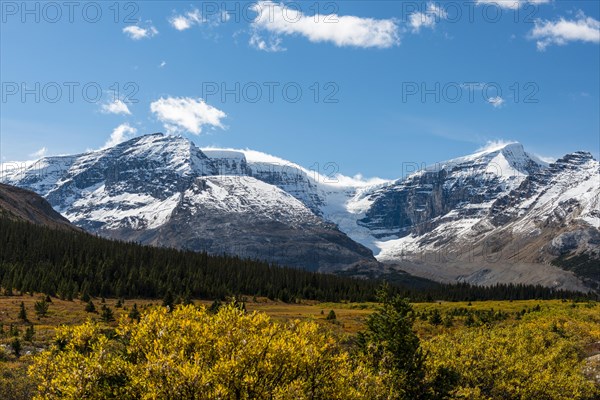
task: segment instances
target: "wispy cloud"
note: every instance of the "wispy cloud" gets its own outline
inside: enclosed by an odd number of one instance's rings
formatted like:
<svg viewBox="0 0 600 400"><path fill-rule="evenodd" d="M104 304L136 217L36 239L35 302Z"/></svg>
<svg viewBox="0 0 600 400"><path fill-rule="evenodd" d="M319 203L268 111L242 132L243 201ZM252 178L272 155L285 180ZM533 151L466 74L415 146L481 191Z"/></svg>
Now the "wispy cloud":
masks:
<svg viewBox="0 0 600 400"><path fill-rule="evenodd" d="M490 104L495 108L499 108L503 106L505 102L505 101L502 97L498 96L494 96L496 97L491 97L487 100L489 104Z"/></svg>
<svg viewBox="0 0 600 400"><path fill-rule="evenodd" d="M163 124L168 133L187 132L198 135L201 134L204 126L224 129L221 120L225 118L226 114L222 111L214 107L207 104L204 100L185 97L172 97L162 98L151 103L150 108L151 110Z"/></svg>
<svg viewBox="0 0 600 400"><path fill-rule="evenodd" d="M281 46L282 41L280 37L275 36L271 36L266 39L261 36L258 32L254 31L251 35L249 42L250 46L262 51L271 52L281 52L287 49Z"/></svg>
<svg viewBox="0 0 600 400"><path fill-rule="evenodd" d="M414 33L418 33L421 28L434 28L437 22L447 18L447 14L445 10L437 5L433 3L428 3L426 12L417 12L410 14L408 22L413 32Z"/></svg>
<svg viewBox="0 0 600 400"><path fill-rule="evenodd" d="M340 16L336 14L307 16L296 8L287 7L284 3L278 3L270 1L259 1L250 8L258 14L251 24L255 31L266 31L274 35L295 35L302 36L313 42L329 42L341 47L346 46L364 48L388 48L399 44L399 27L394 19L382 19L364 18L353 16ZM261 42L257 41L254 46L260 49ZM266 44L262 50L268 50Z"/></svg>
<svg viewBox="0 0 600 400"><path fill-rule="evenodd" d="M563 18L555 21L536 20L534 27L528 36L536 41L537 49L543 52L549 45L565 45L570 42L578 41L592 43L600 43L600 21L593 18L585 16L584 12L579 12L574 20L567 20Z"/></svg>
<svg viewBox="0 0 600 400"><path fill-rule="evenodd" d="M130 139L134 137L137 133L137 129L133 127L126 123L124 123L115 128L106 142L102 148L107 148L112 147L120 143Z"/></svg>
<svg viewBox="0 0 600 400"><path fill-rule="evenodd" d="M45 147L43 147L38 150L30 154L29 155L29 156L34 158L37 159L43 158L47 153L47 148Z"/></svg>
<svg viewBox="0 0 600 400"><path fill-rule="evenodd" d="M159 65L159 68L164 68L166 65L167 64L166 61L163 60Z"/></svg>
<svg viewBox="0 0 600 400"><path fill-rule="evenodd" d="M132 25L124 27L122 31L133 40L140 40L146 38L150 38L157 35L159 33L157 29L153 26L149 25L145 27L138 25Z"/></svg>
<svg viewBox="0 0 600 400"><path fill-rule="evenodd" d="M132 115L127 105L122 100L117 99L117 100L101 105L101 112L108 114L115 114Z"/></svg>
<svg viewBox="0 0 600 400"><path fill-rule="evenodd" d="M500 139L498 140L488 140L485 145L482 146L477 149L476 148L476 153L485 152L491 152L496 151L502 149L507 146L512 144L516 144L519 142L512 140L508 140Z"/></svg>
<svg viewBox="0 0 600 400"><path fill-rule="evenodd" d="M543 4L548 3L552 0L476 0L476 4L481 5L495 5L501 8L507 9L511 9L515 10L527 4Z"/></svg>

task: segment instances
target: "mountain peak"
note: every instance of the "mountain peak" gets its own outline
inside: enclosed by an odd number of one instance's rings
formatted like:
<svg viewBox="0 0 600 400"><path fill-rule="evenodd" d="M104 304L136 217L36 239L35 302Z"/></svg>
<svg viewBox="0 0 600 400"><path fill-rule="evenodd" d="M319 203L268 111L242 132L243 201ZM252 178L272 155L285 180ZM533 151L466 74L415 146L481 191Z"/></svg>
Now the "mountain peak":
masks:
<svg viewBox="0 0 600 400"><path fill-rule="evenodd" d="M552 164L555 166L562 166L567 167L569 166L574 167L581 166L595 160L593 156L590 152L584 151L578 151L571 153L567 154L559 159Z"/></svg>
<svg viewBox="0 0 600 400"><path fill-rule="evenodd" d="M526 152L522 144L518 142L495 142L489 144L483 148L472 154L456 158L436 164L427 168L428 171L434 171L445 170L449 171L456 170L461 170L471 175L481 173L493 173L497 175L507 177L519 175L528 175L537 170L547 167L547 164L536 157Z"/></svg>

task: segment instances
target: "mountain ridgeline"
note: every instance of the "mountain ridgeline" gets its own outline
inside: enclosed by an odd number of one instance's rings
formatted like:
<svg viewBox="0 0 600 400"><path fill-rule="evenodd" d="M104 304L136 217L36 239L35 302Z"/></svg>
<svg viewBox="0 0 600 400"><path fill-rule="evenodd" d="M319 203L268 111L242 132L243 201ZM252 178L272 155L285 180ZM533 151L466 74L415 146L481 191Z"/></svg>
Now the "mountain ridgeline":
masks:
<svg viewBox="0 0 600 400"><path fill-rule="evenodd" d="M155 134L137 137L113 147L72 156L45 157L35 163L3 165L1 181L37 192L76 226L103 237L217 255L226 254L311 270L367 277L386 277L410 274L444 283L489 285L514 283L540 285L560 289L584 291L597 288L600 283L600 164L589 153L575 152L549 164L527 153L518 142L489 147L474 154L432 165L398 180L370 184L340 177L326 177L290 162L255 151L223 149L200 149L185 137Z"/></svg>

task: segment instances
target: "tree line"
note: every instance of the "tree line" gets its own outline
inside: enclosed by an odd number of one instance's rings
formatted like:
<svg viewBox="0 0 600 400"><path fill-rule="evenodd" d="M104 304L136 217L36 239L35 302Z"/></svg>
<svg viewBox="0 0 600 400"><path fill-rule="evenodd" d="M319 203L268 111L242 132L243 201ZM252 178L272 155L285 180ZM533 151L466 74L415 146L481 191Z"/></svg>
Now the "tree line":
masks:
<svg viewBox="0 0 600 400"><path fill-rule="evenodd" d="M264 261L231 256L147 246L134 243L104 239L87 233L64 231L0 217L0 285L9 296L14 289L23 292L38 292L67 299L86 296L129 298L163 298L168 294L188 298L222 299L235 295L262 296L286 302L302 299L324 301L374 301L381 279L360 279L278 266ZM396 283L392 281L393 291L415 301L452 300L581 298L592 296L537 286L515 285L496 285L492 287L480 287L462 283L453 285L420 282L417 288L406 283Z"/></svg>

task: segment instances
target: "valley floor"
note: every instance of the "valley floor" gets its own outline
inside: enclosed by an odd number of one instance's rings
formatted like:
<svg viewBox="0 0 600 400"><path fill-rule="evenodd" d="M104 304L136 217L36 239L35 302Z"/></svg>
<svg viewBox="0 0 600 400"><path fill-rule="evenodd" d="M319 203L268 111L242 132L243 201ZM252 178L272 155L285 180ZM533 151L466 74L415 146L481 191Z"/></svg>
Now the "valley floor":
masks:
<svg viewBox="0 0 600 400"><path fill-rule="evenodd" d="M600 385L600 303L553 300L541 301L520 301L436 302L413 304L415 320L414 327L425 348L442 353L444 343L462 346L469 335L485 335L493 330L509 332L512 328L517 332L522 326L539 326L544 331L558 332L560 338L573 343L581 352L582 365L588 378ZM86 302L79 300L70 301L52 298L46 316L37 317L34 304L42 300L42 294L29 295L0 296L0 399L30 399L35 386L26 373L27 366L31 363L32 355L43 350L53 342L55 329L59 326L80 324L89 319L100 321L100 310L104 304L114 312L115 321L103 325L116 326L120 318L126 318L135 303L141 312L148 307L162 304L161 300L127 299L121 305L117 299L93 299L97 313L85 312ZM367 317L379 306L375 303L328 303L306 302L299 304L289 304L271 301L265 298L244 298L247 311L264 312L276 320L312 320L333 331L345 342L364 328ZM20 337L20 357L15 357L12 344L15 337ZM34 331L33 338L24 337L28 325L33 325ZM27 322L19 318L22 302L27 315ZM195 304L210 307L213 301L195 300Z"/></svg>

